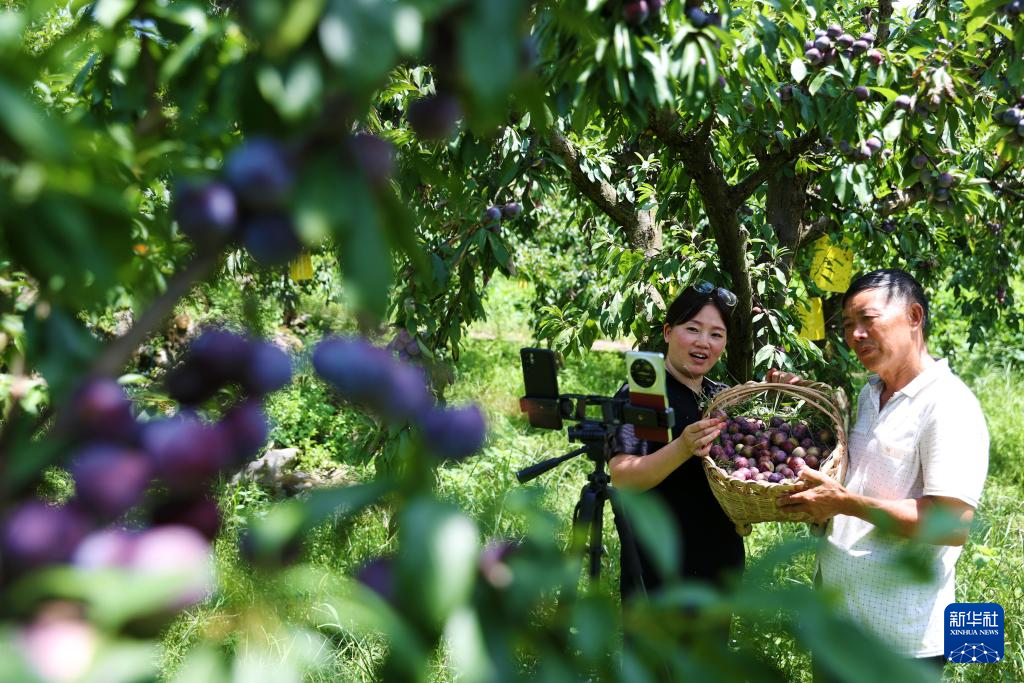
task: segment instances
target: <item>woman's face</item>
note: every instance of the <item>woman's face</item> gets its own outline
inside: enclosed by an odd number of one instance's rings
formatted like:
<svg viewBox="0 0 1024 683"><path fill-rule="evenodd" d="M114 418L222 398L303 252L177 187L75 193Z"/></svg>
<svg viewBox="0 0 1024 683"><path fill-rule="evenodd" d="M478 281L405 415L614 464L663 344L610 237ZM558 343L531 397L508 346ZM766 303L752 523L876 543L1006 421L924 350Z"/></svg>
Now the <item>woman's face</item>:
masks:
<svg viewBox="0 0 1024 683"><path fill-rule="evenodd" d="M665 325L663 332L665 340L668 344L667 363L676 373L687 377L702 378L718 361L726 345L727 335L724 321L718 309L710 303L704 306L692 319L672 326Z"/></svg>

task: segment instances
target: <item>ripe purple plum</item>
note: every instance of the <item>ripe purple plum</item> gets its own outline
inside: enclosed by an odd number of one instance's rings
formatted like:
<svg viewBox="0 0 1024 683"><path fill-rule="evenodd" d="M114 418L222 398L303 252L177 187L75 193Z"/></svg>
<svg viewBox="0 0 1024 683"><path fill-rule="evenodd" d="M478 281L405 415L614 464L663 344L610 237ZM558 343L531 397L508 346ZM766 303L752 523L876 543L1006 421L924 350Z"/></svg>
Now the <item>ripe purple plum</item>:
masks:
<svg viewBox="0 0 1024 683"><path fill-rule="evenodd" d="M409 105L406 115L408 122L418 137L425 140L440 140L449 138L454 131L458 121L462 115L462 110L457 100L452 96L445 93L439 93L416 100Z"/></svg>
<svg viewBox="0 0 1024 683"><path fill-rule="evenodd" d="M0 554L6 571L17 574L23 571L66 561L70 558L76 546L89 531L89 523L86 516L74 505L52 506L40 501L33 500L21 504L12 511L0 528Z"/></svg>
<svg viewBox="0 0 1024 683"><path fill-rule="evenodd" d="M181 525L166 525L151 528L137 535L132 545L128 566L132 571L144 576L162 577L176 590L166 607L170 610L177 611L200 602L208 596L213 588L213 561L211 547L207 540L193 528Z"/></svg>
<svg viewBox="0 0 1024 683"><path fill-rule="evenodd" d="M749 465L749 460L745 456L739 455L733 459L734 465L738 468L747 468Z"/></svg>
<svg viewBox="0 0 1024 683"><path fill-rule="evenodd" d="M864 32L858 39L870 45L873 45L876 39L874 34L870 32Z"/></svg>
<svg viewBox="0 0 1024 683"><path fill-rule="evenodd" d="M883 63L885 59L884 54L880 51L876 49L869 49L866 54L867 59L875 66L879 66Z"/></svg>
<svg viewBox="0 0 1024 683"><path fill-rule="evenodd" d="M517 202L510 202L501 207L501 212L503 217L509 219L515 219L522 213L522 205Z"/></svg>
<svg viewBox="0 0 1024 683"><path fill-rule="evenodd" d="M796 446L791 453L791 457L797 457L802 458L806 456L806 450L800 446Z"/></svg>
<svg viewBox="0 0 1024 683"><path fill-rule="evenodd" d="M192 414L180 414L171 418L147 423L142 434L142 443L150 458L158 478L167 483L172 490L190 491L206 487L219 472L231 463L232 447L223 430L203 423Z"/></svg>
<svg viewBox="0 0 1024 683"><path fill-rule="evenodd" d="M807 456L820 457L821 453L820 449L816 446L812 446L806 449Z"/></svg>
<svg viewBox="0 0 1024 683"><path fill-rule="evenodd" d="M265 138L256 138L246 142L231 152L224 165L224 173L228 183L242 204L248 208L261 211L285 206L296 179L285 149L275 141Z"/></svg>
<svg viewBox="0 0 1024 683"><path fill-rule="evenodd" d="M623 6L623 14L626 21L632 25L639 25L645 22L650 15L648 4L645 0L636 0Z"/></svg>
<svg viewBox="0 0 1024 683"><path fill-rule="evenodd" d="M795 456L791 456L786 460L786 465L795 472L799 472L799 470L806 466L806 461L801 457Z"/></svg>
<svg viewBox="0 0 1024 683"><path fill-rule="evenodd" d="M769 474L767 480L772 483L778 483L782 481L784 477L780 472L774 472Z"/></svg>
<svg viewBox="0 0 1024 683"><path fill-rule="evenodd" d="M812 47L804 52L804 57L810 64L815 65L819 64L822 60L823 56L822 52L816 47Z"/></svg>
<svg viewBox="0 0 1024 683"><path fill-rule="evenodd" d="M774 449L772 452L772 458L775 464L784 464L788 456L782 449Z"/></svg>
<svg viewBox="0 0 1024 683"><path fill-rule="evenodd" d="M83 569L96 569L120 567L126 567L130 560L134 534L122 528L106 528L89 533L77 546L71 558L72 564Z"/></svg>
<svg viewBox="0 0 1024 683"><path fill-rule="evenodd" d="M830 446L834 445L835 441L835 437L831 431L827 429L820 429L817 435L817 441L822 444Z"/></svg>
<svg viewBox="0 0 1024 683"><path fill-rule="evenodd" d="M770 478L770 473L764 471L760 471L754 475L752 479L756 481L766 481Z"/></svg>
<svg viewBox="0 0 1024 683"><path fill-rule="evenodd" d="M352 137L349 141L350 152L363 171L372 186L379 187L386 185L393 175L395 168L395 149L392 143L375 135L364 133L360 133Z"/></svg>
<svg viewBox="0 0 1024 683"><path fill-rule="evenodd" d="M475 404L452 408L431 408L419 416L418 423L427 446L432 453L440 459L460 460L472 455L481 449L486 438L486 425L483 414Z"/></svg>
<svg viewBox="0 0 1024 683"><path fill-rule="evenodd" d="M771 439L771 443L775 446L780 446L789 439L783 431L777 431L772 434Z"/></svg>
<svg viewBox="0 0 1024 683"><path fill-rule="evenodd" d="M896 108L904 111L909 111L912 107L913 103L911 97L906 95L900 95L894 100L894 104Z"/></svg>
<svg viewBox="0 0 1024 683"><path fill-rule="evenodd" d="M745 480L749 479L750 472L747 468L742 467L733 471L730 476L736 479L741 480Z"/></svg>
<svg viewBox="0 0 1024 683"><path fill-rule="evenodd" d="M836 38L836 42L837 46L844 50L849 50L853 45L855 41L852 35L846 34L842 34Z"/></svg>
<svg viewBox="0 0 1024 683"><path fill-rule="evenodd" d="M826 35L832 38L836 38L843 34L843 28L838 24L833 24L828 27L826 31Z"/></svg>
<svg viewBox="0 0 1024 683"><path fill-rule="evenodd" d="M788 455L792 453L792 452L795 447L795 445L792 439L788 439L778 446Z"/></svg>
<svg viewBox="0 0 1024 683"><path fill-rule="evenodd" d="M69 610L65 609L66 605L52 605L30 623L17 630L11 640L18 645L17 659L24 658L24 664L12 664L16 671L26 665L32 672L31 679L50 683L85 680L92 669L103 644L103 638L97 628ZM19 676L15 676L19 680L25 680Z"/></svg>
<svg viewBox="0 0 1024 683"><path fill-rule="evenodd" d="M806 466L814 469L818 469L820 464L819 458L813 455L808 454L804 459Z"/></svg>
<svg viewBox="0 0 1024 683"><path fill-rule="evenodd" d="M291 359L287 353L269 341L253 341L250 345L244 373L240 380L244 389L252 395L259 396L264 396L285 386L291 381L292 372Z"/></svg>
<svg viewBox="0 0 1024 683"><path fill-rule="evenodd" d="M499 224L502 217L502 212L500 208L496 206L490 206L485 210L483 220L486 225Z"/></svg>
<svg viewBox="0 0 1024 683"><path fill-rule="evenodd" d="M713 459L721 459L725 457L725 451L723 447L719 445L712 445L709 450L709 456Z"/></svg>
<svg viewBox="0 0 1024 683"><path fill-rule="evenodd" d="M396 362L390 367L388 375L387 399L380 405L380 412L389 419L396 421L410 420L426 411L434 404L434 400L428 388L428 379L424 370L420 367L404 363Z"/></svg>
<svg viewBox="0 0 1024 683"><path fill-rule="evenodd" d="M691 7L686 10L685 14L690 23L695 27L699 29L705 27L709 22L709 17L703 10L698 7Z"/></svg>
<svg viewBox="0 0 1024 683"><path fill-rule="evenodd" d="M776 472L782 474L783 478L787 479L791 479L795 477L795 473L789 466L783 466L776 469Z"/></svg>
<svg viewBox="0 0 1024 683"><path fill-rule="evenodd" d="M757 463L758 469L762 472L767 472L769 473L774 472L775 466L773 462L769 459L759 459Z"/></svg>
<svg viewBox="0 0 1024 683"><path fill-rule="evenodd" d="M923 154L917 154L911 158L910 163L913 168L919 170L923 169L927 166L928 162L928 157Z"/></svg>
<svg viewBox="0 0 1024 683"><path fill-rule="evenodd" d="M252 257L262 266L269 267L283 265L295 259L300 254L301 246L291 215L281 212L269 212L252 216L242 224L242 243Z"/></svg>
<svg viewBox="0 0 1024 683"><path fill-rule="evenodd" d="M82 508L102 520L111 520L119 517L141 502L152 477L152 468L145 453L131 448L107 444L95 444L86 447L73 456L70 470L75 483L76 497Z"/></svg>
<svg viewBox="0 0 1024 683"><path fill-rule="evenodd" d="M250 341L247 337L220 328L208 328L193 340L189 347L188 362L198 365L207 376L211 383L237 381L242 377L246 366Z"/></svg>
<svg viewBox="0 0 1024 683"><path fill-rule="evenodd" d="M743 443L747 446L754 446L757 441L756 437L752 434L746 434L743 439Z"/></svg>
<svg viewBox="0 0 1024 683"><path fill-rule="evenodd" d="M385 350L379 349L360 337L328 337L321 341L314 350L312 358L314 369L327 382L345 399L353 402L379 405L388 396L380 396L381 389L387 386L389 372L393 359Z"/></svg>
<svg viewBox="0 0 1024 683"><path fill-rule="evenodd" d="M769 424L773 429L777 429L781 427L785 422L782 417L776 416L771 418Z"/></svg>
<svg viewBox="0 0 1024 683"><path fill-rule="evenodd" d="M121 443L131 443L135 441L138 433L138 424L132 414L131 403L121 386L116 381L104 378L87 381L74 395L70 403L71 419L76 433L84 438Z"/></svg>
<svg viewBox="0 0 1024 683"><path fill-rule="evenodd" d="M214 498L208 494L188 496L170 496L154 508L151 513L151 518L155 525L159 526L170 525L179 525L188 527L196 530L205 538L212 543L221 529L222 521L220 511Z"/></svg>
<svg viewBox="0 0 1024 683"><path fill-rule="evenodd" d="M199 405L214 396L221 386L221 381L217 381L201 364L187 360L169 370L164 377L163 383L168 396L184 405L193 406Z"/></svg>
<svg viewBox="0 0 1024 683"><path fill-rule="evenodd" d="M394 562L392 558L386 557L377 557L369 561L357 570L355 577L357 581L368 588L389 603L394 603L396 599L396 582Z"/></svg>
<svg viewBox="0 0 1024 683"><path fill-rule="evenodd" d="M936 183L939 188L947 189L953 186L955 182L955 178L950 172L943 172L936 176Z"/></svg>
<svg viewBox="0 0 1024 683"><path fill-rule="evenodd" d="M832 43L831 39L827 36L823 36L818 38L814 41L814 47L820 51L823 55L829 51L832 47Z"/></svg>
<svg viewBox="0 0 1024 683"><path fill-rule="evenodd" d="M185 183L176 189L173 201L174 216L182 233L189 237L200 249L216 249L228 242L235 232L238 218L238 209L235 196L230 187L224 183L215 181L203 184Z"/></svg>
<svg viewBox="0 0 1024 683"><path fill-rule="evenodd" d="M215 428L221 431L230 450L230 457L227 463L228 467L237 468L256 455L266 444L269 437L269 426L266 414L260 401L253 399L248 399L231 408L224 415Z"/></svg>
<svg viewBox="0 0 1024 683"><path fill-rule="evenodd" d="M870 43L863 40L858 40L853 43L851 49L853 54L857 55L861 54L865 52L871 47Z"/></svg>
<svg viewBox="0 0 1024 683"><path fill-rule="evenodd" d="M805 449L811 448L814 444L813 440L809 437L806 437L801 440L799 445Z"/></svg>

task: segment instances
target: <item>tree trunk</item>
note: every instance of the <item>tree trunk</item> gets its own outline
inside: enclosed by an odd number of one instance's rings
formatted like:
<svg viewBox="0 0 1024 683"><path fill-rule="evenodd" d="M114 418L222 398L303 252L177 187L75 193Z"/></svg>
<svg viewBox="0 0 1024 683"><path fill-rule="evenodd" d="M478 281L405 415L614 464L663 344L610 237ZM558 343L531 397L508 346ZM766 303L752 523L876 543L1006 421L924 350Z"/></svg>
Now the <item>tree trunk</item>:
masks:
<svg viewBox="0 0 1024 683"><path fill-rule="evenodd" d="M748 232L740 224L738 218L738 206L730 200L729 187L711 154L710 145L706 138L681 150L687 168L700 190L700 196L717 244L721 266L729 278L732 291L736 294L738 301L734 311L727 346L727 372L732 382L741 383L751 379L753 370L753 337L751 319L752 297L752 286L747 260Z"/></svg>

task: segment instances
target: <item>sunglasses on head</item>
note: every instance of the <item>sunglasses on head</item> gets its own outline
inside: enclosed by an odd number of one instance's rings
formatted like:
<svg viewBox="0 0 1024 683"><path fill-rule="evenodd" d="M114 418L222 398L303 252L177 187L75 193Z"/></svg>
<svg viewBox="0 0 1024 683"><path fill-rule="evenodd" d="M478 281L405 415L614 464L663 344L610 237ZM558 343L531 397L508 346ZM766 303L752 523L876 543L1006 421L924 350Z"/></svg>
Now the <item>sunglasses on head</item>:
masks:
<svg viewBox="0 0 1024 683"><path fill-rule="evenodd" d="M730 309L737 305L738 300L735 294L729 290L723 287L716 287L711 283L707 281L702 281L692 286L694 290L702 295L713 295L725 306Z"/></svg>

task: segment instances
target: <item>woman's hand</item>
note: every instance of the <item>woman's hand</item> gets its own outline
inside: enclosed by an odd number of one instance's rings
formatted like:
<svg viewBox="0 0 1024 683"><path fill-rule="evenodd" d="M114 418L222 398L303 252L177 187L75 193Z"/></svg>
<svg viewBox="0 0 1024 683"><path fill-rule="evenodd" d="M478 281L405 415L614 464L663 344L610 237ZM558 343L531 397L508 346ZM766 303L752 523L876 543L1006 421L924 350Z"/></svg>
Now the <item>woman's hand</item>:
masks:
<svg viewBox="0 0 1024 683"><path fill-rule="evenodd" d="M695 456L702 457L707 455L713 441L720 433L725 420L718 417L712 417L689 424L678 437L684 453L688 456Z"/></svg>
<svg viewBox="0 0 1024 683"><path fill-rule="evenodd" d="M803 381L802 377L796 374L772 368L765 374L765 382L770 382L790 384L798 384Z"/></svg>

